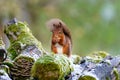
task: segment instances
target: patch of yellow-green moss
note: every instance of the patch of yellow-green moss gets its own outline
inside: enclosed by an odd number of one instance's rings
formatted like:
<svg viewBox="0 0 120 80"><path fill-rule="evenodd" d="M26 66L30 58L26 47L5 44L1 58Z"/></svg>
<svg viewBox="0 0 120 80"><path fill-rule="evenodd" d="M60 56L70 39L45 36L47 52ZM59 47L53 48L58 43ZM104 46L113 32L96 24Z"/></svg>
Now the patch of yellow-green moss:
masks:
<svg viewBox="0 0 120 80"><path fill-rule="evenodd" d="M68 58L62 55L56 55L52 54L54 55L45 55L38 59L34 64L32 68L32 69L31 73L33 77L38 79L39 80L64 80L64 77L70 73L72 69L71 64Z"/></svg>
<svg viewBox="0 0 120 80"><path fill-rule="evenodd" d="M23 50L26 46L35 45L38 49L39 50L44 53L44 49L42 47L41 42L38 41L32 34L32 33L29 28L28 28L26 23L20 22L16 22L18 23L12 24L6 27L4 33L5 31L5 33L9 39L11 43L9 48L8 49L9 54L10 52L9 57L10 55L11 59L13 59L20 54L21 50Z"/></svg>
<svg viewBox="0 0 120 80"><path fill-rule="evenodd" d="M79 62L83 59L78 55L71 55L70 59L73 63L74 64L79 64Z"/></svg>
<svg viewBox="0 0 120 80"><path fill-rule="evenodd" d="M107 52L103 51L98 51L94 52L90 55L85 57L87 58L87 59L93 62L98 63L103 60L103 58L107 57L109 54Z"/></svg>
<svg viewBox="0 0 120 80"><path fill-rule="evenodd" d="M10 78L9 76L10 72L9 67L5 65L0 65L0 80L13 80L11 79Z"/></svg>
<svg viewBox="0 0 120 80"><path fill-rule="evenodd" d="M13 67L13 63L9 61L5 61L1 64L6 65L10 68Z"/></svg>
<svg viewBox="0 0 120 80"><path fill-rule="evenodd" d="M89 76L83 76L78 79L79 80L98 80L94 78L95 77Z"/></svg>
<svg viewBox="0 0 120 80"><path fill-rule="evenodd" d="M26 23L20 22L16 22L18 23L11 24L6 26L5 30L4 31L5 33L8 37L10 41L11 42L16 40L14 38L16 37L17 38L22 34L20 33L25 33L23 32L27 33L31 33L30 29L28 28Z"/></svg>
<svg viewBox="0 0 120 80"><path fill-rule="evenodd" d="M93 53L93 57L101 58L105 58L105 57L109 56L109 53L108 53L104 51L97 51Z"/></svg>
<svg viewBox="0 0 120 80"><path fill-rule="evenodd" d="M11 59L13 59L18 55L19 55L22 50L26 48L26 46L36 45L35 46L39 49L37 50L44 51L41 45L41 44L36 38L29 34L23 33L25 34L20 34L23 36L18 37L18 39L13 43L12 43L8 49L9 53L10 51L10 55Z"/></svg>
<svg viewBox="0 0 120 80"><path fill-rule="evenodd" d="M0 65L0 70L4 70L6 73L10 74L10 71L8 66L6 65L2 65L4 64Z"/></svg>
<svg viewBox="0 0 120 80"><path fill-rule="evenodd" d="M115 80L120 80L119 75L119 73L117 69L115 68L113 68L113 73L115 77Z"/></svg>

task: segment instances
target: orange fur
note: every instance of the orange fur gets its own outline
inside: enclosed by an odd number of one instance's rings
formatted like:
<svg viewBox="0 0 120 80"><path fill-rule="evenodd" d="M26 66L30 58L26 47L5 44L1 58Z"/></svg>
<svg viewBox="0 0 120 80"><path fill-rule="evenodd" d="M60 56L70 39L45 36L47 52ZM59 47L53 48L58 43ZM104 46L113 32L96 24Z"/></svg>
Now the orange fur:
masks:
<svg viewBox="0 0 120 80"><path fill-rule="evenodd" d="M68 55L66 56L70 57L72 48L72 42L71 35L69 30L66 26L61 20L57 19L51 19L51 20L47 22L48 28L51 30L52 34L51 49L53 52L57 54L58 52L59 54L58 48L60 48L55 45L57 44L59 45L62 46L62 53Z"/></svg>

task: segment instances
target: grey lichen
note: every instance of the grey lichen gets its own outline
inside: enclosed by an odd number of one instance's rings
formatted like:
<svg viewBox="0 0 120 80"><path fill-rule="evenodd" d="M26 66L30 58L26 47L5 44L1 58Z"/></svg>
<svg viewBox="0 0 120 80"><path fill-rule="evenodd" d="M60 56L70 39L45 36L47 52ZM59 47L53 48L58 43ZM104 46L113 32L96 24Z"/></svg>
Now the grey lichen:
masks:
<svg viewBox="0 0 120 80"><path fill-rule="evenodd" d="M119 80L120 78L120 57L118 56L114 57L107 54L106 56L101 57L101 55L100 55L101 53L99 55L99 52L96 52L97 58L96 58L95 60L93 56L93 59L91 58L86 57L81 60L80 63L81 64L75 64L73 68L74 68L74 70L71 74L69 79L66 80ZM96 62L96 60L98 58L102 58L100 60ZM91 57L90 55L89 57Z"/></svg>

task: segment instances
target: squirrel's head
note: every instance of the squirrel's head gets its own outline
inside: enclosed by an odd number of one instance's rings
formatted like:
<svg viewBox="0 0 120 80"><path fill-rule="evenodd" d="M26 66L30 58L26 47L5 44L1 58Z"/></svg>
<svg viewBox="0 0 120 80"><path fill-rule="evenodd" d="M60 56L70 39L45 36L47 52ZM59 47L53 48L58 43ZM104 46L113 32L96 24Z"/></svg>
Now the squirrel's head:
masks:
<svg viewBox="0 0 120 80"><path fill-rule="evenodd" d="M66 25L63 23L64 22L59 19L56 18L54 19L49 20L46 24L47 26L50 30L52 32L56 30L62 30L64 28L62 27Z"/></svg>
<svg viewBox="0 0 120 80"><path fill-rule="evenodd" d="M59 19L52 19L47 22L47 26L53 34L52 37L53 42L57 43L64 40L65 36L64 32L63 31L63 27L65 24Z"/></svg>
<svg viewBox="0 0 120 80"><path fill-rule="evenodd" d="M50 20L46 23L47 25L47 26L53 34L54 35L58 36L54 38L59 39L57 37L61 38L60 40L59 38L60 42L62 38L63 40L66 35L71 41L72 43L71 35L69 30L66 26L66 25L62 20L55 18Z"/></svg>

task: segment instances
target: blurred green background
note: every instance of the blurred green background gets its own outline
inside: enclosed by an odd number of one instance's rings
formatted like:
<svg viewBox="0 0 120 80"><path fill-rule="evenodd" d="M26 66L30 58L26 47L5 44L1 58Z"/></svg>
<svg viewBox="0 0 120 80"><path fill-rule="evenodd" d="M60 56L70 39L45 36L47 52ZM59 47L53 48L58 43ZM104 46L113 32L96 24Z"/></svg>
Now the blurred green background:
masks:
<svg viewBox="0 0 120 80"><path fill-rule="evenodd" d="M0 24L1 26L5 24L11 19L15 17L19 20L27 22L35 37L42 42L42 44L46 51L50 51L50 46L51 32L47 29L45 24L49 19L54 18L59 18L64 21L69 28L71 32L73 41L73 53L76 54L83 56L87 55L87 54L92 52L101 50L104 51L111 53L113 55L119 55L120 51L120 25L120 0L0 0Z"/></svg>

